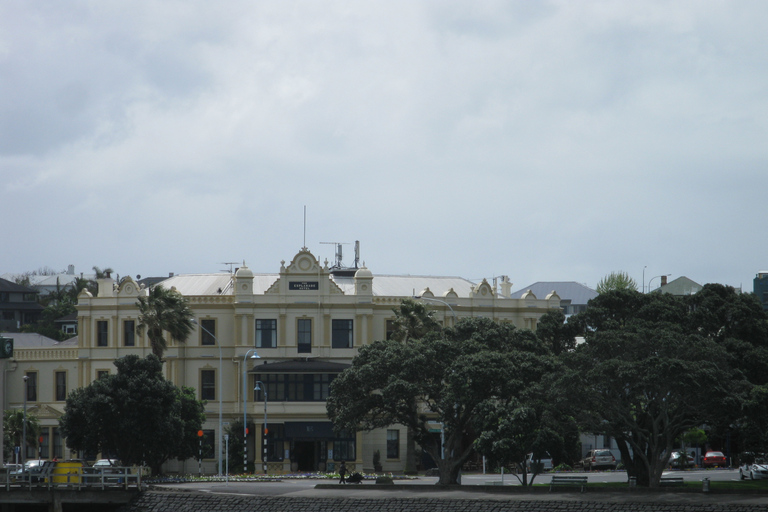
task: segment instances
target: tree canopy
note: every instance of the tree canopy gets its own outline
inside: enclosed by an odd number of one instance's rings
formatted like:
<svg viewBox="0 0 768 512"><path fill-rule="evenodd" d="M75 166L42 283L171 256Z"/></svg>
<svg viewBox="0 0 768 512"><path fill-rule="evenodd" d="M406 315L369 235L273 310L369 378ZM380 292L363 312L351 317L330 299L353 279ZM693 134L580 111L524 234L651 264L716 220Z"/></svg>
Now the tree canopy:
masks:
<svg viewBox="0 0 768 512"><path fill-rule="evenodd" d="M66 399L65 413L60 419L60 427L69 447L79 451L94 453L104 452L113 453L126 464L149 465L155 473L159 473L162 463L171 458L183 459L195 456L198 450L197 433L205 419L203 403L197 400L193 389L185 387L180 388L165 380L162 374L162 363L154 354L142 359L134 354L116 360L117 374L102 377L86 387L75 389Z"/></svg>
<svg viewBox="0 0 768 512"><path fill-rule="evenodd" d="M611 273L599 281L595 290L600 294L610 291L621 290L628 290L637 291L638 287L636 281L625 272L611 272Z"/></svg>
<svg viewBox="0 0 768 512"><path fill-rule="evenodd" d="M174 289L167 289L161 286L155 286L150 288L148 296L139 296L137 304L139 312L137 331L141 335L145 328L153 352L161 361L167 346L164 331L168 332L173 340L177 342L184 342L192 331L192 312L189 306L187 299Z"/></svg>
<svg viewBox="0 0 768 512"><path fill-rule="evenodd" d="M10 458L13 447L22 445L24 418L24 412L21 408L20 409L5 410L3 416L4 452L3 456L5 461ZM27 446L37 446L40 429L39 420L37 416L28 412L27 417L26 442Z"/></svg>
<svg viewBox="0 0 768 512"><path fill-rule="evenodd" d="M674 445L686 432L701 425L734 420L726 411L741 411L740 401L751 385L742 376L739 359L716 334L727 330L727 314L719 322L712 319L716 307L691 305L709 298L710 290L695 299L675 297L667 294L642 294L626 290L614 290L603 293L591 301L588 310L578 315L574 323L582 326L585 342L565 357L569 370L558 386L575 408L583 431L614 436L629 475L637 478L640 485L656 486ZM702 318L710 319L712 325L708 328ZM739 343L752 344L740 337Z"/></svg>
<svg viewBox="0 0 768 512"><path fill-rule="evenodd" d="M494 322L486 318L463 319L453 328L427 334L422 338L403 343L394 340L378 341L361 348L351 367L343 372L333 381L327 405L328 414L337 430L369 430L399 424L411 429L416 440L437 464L440 474L439 484L456 484L461 467L475 449L475 443L485 428L498 428L497 418L490 413L501 410L525 387L546 371L548 351L530 331L516 330L512 324ZM443 424L445 442L442 451L439 440L429 432L437 424Z"/></svg>

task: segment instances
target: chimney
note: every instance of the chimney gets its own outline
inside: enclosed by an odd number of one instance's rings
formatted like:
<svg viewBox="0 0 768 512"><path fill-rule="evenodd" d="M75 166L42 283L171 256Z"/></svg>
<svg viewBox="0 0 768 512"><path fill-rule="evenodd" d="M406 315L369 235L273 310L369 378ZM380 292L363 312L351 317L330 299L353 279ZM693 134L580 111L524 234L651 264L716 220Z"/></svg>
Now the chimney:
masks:
<svg viewBox="0 0 768 512"><path fill-rule="evenodd" d="M667 276L661 276L661 286L663 286L667 285Z"/></svg>
<svg viewBox="0 0 768 512"><path fill-rule="evenodd" d="M75 266L71 264L69 266L68 264L67 275L74 275L75 271Z"/></svg>

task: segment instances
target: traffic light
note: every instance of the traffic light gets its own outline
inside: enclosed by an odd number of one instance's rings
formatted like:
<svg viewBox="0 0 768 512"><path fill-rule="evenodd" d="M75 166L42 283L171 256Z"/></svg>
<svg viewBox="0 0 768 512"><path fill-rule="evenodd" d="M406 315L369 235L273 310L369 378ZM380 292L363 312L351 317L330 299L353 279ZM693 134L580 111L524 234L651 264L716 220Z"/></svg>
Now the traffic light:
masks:
<svg viewBox="0 0 768 512"><path fill-rule="evenodd" d="M13 357L13 339L9 338L0 337L0 359L5 359Z"/></svg>

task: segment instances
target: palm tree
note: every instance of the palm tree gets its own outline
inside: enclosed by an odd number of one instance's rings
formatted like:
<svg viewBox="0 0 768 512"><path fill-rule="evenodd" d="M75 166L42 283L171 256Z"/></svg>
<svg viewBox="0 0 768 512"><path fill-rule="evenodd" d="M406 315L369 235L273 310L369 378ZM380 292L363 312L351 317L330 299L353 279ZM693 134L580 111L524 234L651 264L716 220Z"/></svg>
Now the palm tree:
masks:
<svg viewBox="0 0 768 512"><path fill-rule="evenodd" d="M96 266L92 267L94 271L96 279L100 279L109 278L112 272L113 273L114 272L112 268L108 267L104 269L103 270Z"/></svg>
<svg viewBox="0 0 768 512"><path fill-rule="evenodd" d="M162 360L164 352L168 347L163 332L167 331L173 340L179 342L184 342L192 331L192 320L193 316L187 300L176 289L167 289L160 286L155 286L149 289L148 295L139 297L137 304L139 312L137 331L141 335L146 328L152 350L155 355Z"/></svg>
<svg viewBox="0 0 768 512"><path fill-rule="evenodd" d="M24 411L20 409L4 410L4 434L9 443L8 447L17 446L21 446L21 442L23 431ZM40 425L37 416L27 413L27 427L26 432L27 442L27 446L37 446L38 438L40 431Z"/></svg>

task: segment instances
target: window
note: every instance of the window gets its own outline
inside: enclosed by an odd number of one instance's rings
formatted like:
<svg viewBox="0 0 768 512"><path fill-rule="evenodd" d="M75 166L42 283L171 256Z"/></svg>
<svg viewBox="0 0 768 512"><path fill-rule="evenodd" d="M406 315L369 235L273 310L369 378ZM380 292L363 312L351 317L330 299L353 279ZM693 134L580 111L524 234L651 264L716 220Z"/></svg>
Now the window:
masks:
<svg viewBox="0 0 768 512"><path fill-rule="evenodd" d="M104 347L108 346L108 321L97 321L97 346Z"/></svg>
<svg viewBox="0 0 768 512"><path fill-rule="evenodd" d="M257 374L254 380L263 382L266 388L269 401L326 401L329 395L331 383L338 374ZM263 392L254 390L254 401L259 402L264 401Z"/></svg>
<svg viewBox="0 0 768 512"><path fill-rule="evenodd" d="M67 393L67 375L65 371L55 371L55 396L56 401L65 401Z"/></svg>
<svg viewBox="0 0 768 512"><path fill-rule="evenodd" d="M269 320L260 320L256 319L256 348L276 348L276 320L273 319Z"/></svg>
<svg viewBox="0 0 768 512"><path fill-rule="evenodd" d="M107 376L110 374L109 370L97 370L96 373L96 378L97 380Z"/></svg>
<svg viewBox="0 0 768 512"><path fill-rule="evenodd" d="M310 319L303 318L297 320L297 331L298 353L310 353L312 344L312 320Z"/></svg>
<svg viewBox="0 0 768 512"><path fill-rule="evenodd" d="M399 459L399 430L393 430L387 430L387 459Z"/></svg>
<svg viewBox="0 0 768 512"><path fill-rule="evenodd" d="M63 458L63 447L61 433L58 427L53 427L53 456L57 458Z"/></svg>
<svg viewBox="0 0 768 512"><path fill-rule="evenodd" d="M347 432L342 432L333 442L333 459L337 461L345 460L348 461L352 461L356 459L356 445L354 435Z"/></svg>
<svg viewBox="0 0 768 512"><path fill-rule="evenodd" d="M26 385L26 393L27 401L37 401L37 372L26 372L26 378L27 376Z"/></svg>
<svg viewBox="0 0 768 512"><path fill-rule="evenodd" d="M49 458L49 429L44 428L40 430L39 438L43 439L42 440L39 445L39 452L40 458L46 459Z"/></svg>
<svg viewBox="0 0 768 512"><path fill-rule="evenodd" d="M135 346L135 320L126 320L123 324L123 338L124 346L129 347Z"/></svg>
<svg viewBox="0 0 768 512"><path fill-rule="evenodd" d="M385 339L387 340L391 340L393 335L396 330L396 325L394 320L386 320L386 330Z"/></svg>
<svg viewBox="0 0 768 512"><path fill-rule="evenodd" d="M203 430L202 447L202 457L205 459L210 459L215 458L215 441L216 439L215 430Z"/></svg>
<svg viewBox="0 0 768 512"><path fill-rule="evenodd" d="M332 320L332 348L352 348L353 344L353 320Z"/></svg>
<svg viewBox="0 0 768 512"><path fill-rule="evenodd" d="M216 400L215 375L215 370L201 370L201 400Z"/></svg>
<svg viewBox="0 0 768 512"><path fill-rule="evenodd" d="M200 323L201 327L201 345L216 345L216 323L215 319L202 319Z"/></svg>
<svg viewBox="0 0 768 512"><path fill-rule="evenodd" d="M25 302L35 302L37 299L37 293L29 292L31 293L24 293L21 299Z"/></svg>
<svg viewBox="0 0 768 512"><path fill-rule="evenodd" d="M267 445L267 461L282 461L284 458L284 445L285 439L284 424L268 424ZM257 457L258 460L262 460L263 454Z"/></svg>

